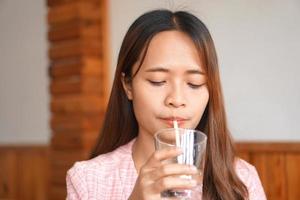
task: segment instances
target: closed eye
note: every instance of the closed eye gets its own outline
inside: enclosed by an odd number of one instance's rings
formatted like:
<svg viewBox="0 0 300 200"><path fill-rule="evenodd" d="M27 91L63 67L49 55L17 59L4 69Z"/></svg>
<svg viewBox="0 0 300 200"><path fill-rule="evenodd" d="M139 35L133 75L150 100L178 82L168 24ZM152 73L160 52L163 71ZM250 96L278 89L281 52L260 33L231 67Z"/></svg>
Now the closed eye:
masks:
<svg viewBox="0 0 300 200"><path fill-rule="evenodd" d="M148 82L152 85L156 86L160 86L164 84L166 81L156 81L148 80Z"/></svg>
<svg viewBox="0 0 300 200"><path fill-rule="evenodd" d="M193 89L197 89L203 86L204 85L205 85L205 83L203 84L198 84L188 83L189 87Z"/></svg>

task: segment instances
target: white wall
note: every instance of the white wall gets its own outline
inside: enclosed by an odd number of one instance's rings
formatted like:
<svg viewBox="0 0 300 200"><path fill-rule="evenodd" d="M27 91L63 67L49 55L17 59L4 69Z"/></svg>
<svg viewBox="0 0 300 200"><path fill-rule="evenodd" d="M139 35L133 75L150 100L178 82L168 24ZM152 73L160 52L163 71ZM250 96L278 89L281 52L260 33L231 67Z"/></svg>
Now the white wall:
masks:
<svg viewBox="0 0 300 200"><path fill-rule="evenodd" d="M231 130L235 138L239 140L300 140L300 80L299 76L300 72L300 0L288 0L284 1L276 0L255 0L251 1L241 0L222 1L210 0L192 0L188 1L176 0L125 0L111 0L110 9L111 26L112 62L115 67L118 52L124 35L132 21L146 11L157 8L185 9L195 14L208 26L215 41L218 54L228 117ZM112 67L112 75L114 70Z"/></svg>
<svg viewBox="0 0 300 200"><path fill-rule="evenodd" d="M16 0L0 0L0 144L36 143L43 144L48 143L49 133L48 120L49 116L48 101L49 103L48 88L48 81L47 70L48 66L47 55L46 14L46 0L28 0L24 1Z"/></svg>
<svg viewBox="0 0 300 200"><path fill-rule="evenodd" d="M115 67L117 55L123 36L131 23L142 13L151 9L164 7L174 9L183 9L191 11L201 18L206 23L212 34L218 51L222 78L230 126L234 136L240 140L249 140L253 139L264 140L300 140L300 116L300 79L296 77L300 72L300 43L299 39L300 31L300 1L296 0L276 1L259 0L249 1L244 0L228 1L197 0L192 1L134 0L111 0L110 14L111 22L112 63ZM48 71L46 30L46 1L29 0L25 1L9 0L0 0L0 143L36 143L43 144L49 141L50 130L48 124L49 118Z"/></svg>

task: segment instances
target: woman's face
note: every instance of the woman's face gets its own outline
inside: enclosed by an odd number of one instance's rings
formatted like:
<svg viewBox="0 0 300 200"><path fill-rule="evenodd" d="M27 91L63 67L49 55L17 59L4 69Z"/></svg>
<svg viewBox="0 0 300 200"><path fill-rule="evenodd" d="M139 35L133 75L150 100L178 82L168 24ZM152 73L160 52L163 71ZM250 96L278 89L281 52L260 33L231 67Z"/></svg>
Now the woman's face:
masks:
<svg viewBox="0 0 300 200"><path fill-rule="evenodd" d="M134 112L139 126L139 134L150 134L153 136L156 131L163 128L173 127L173 120L177 120L179 127L195 129L198 124L207 105L209 97L208 89L206 83L206 77L198 53L194 44L190 38L182 32L176 31L166 31L158 34L151 40L147 53L139 71L133 79L132 82L127 84L123 83L128 98L132 100ZM139 63L136 63L133 69L133 74L137 70Z"/></svg>

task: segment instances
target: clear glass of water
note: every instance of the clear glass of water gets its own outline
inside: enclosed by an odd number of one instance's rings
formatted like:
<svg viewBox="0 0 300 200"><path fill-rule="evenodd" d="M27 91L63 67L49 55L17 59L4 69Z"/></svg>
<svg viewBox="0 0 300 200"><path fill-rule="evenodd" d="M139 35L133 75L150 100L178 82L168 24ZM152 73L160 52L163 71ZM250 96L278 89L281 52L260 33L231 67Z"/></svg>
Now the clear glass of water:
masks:
<svg viewBox="0 0 300 200"><path fill-rule="evenodd" d="M167 160L164 162L173 163L184 164L189 165L193 165L197 167L199 171L198 175L194 177L186 175L180 175L181 178L202 180L202 174L204 170L205 162L205 154L206 150L207 136L203 132L196 130L191 129L175 128L169 128L167 129L162 129L157 132L154 137L155 141L155 146L156 150L173 147L178 147L182 149L183 153L180 155L169 160ZM160 194L162 198L175 199L189 199L187 200L195 199L199 199L202 195L202 184L200 184L192 189L175 189L164 191Z"/></svg>

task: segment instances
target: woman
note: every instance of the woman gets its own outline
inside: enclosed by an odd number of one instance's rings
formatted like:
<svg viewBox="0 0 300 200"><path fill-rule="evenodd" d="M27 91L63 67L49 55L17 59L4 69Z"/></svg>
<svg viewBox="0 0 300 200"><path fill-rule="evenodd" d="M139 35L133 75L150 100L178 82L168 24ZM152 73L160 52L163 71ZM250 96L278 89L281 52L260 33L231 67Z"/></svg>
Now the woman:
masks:
<svg viewBox="0 0 300 200"><path fill-rule="evenodd" d="M183 11L173 12L166 10L154 10L139 17L130 27L123 41L120 52L112 90L102 130L97 144L93 152L90 160L76 163L67 173L68 199L129 199L133 200L160 199L160 193L166 189L179 188L189 189L195 187L198 183L193 180L182 179L179 175L192 175L200 172L189 166L177 164L162 164L163 160L172 158L180 154L180 150L176 149L155 151L153 139L154 133L161 129L172 126L172 121L177 120L181 128L188 128L200 130L206 134L208 138L205 169L203 179L202 199L220 199L224 200L243 199L265 199L265 195L255 168L244 161L236 157L231 137L227 126L216 53L213 41L205 25L197 18L191 14Z"/></svg>

